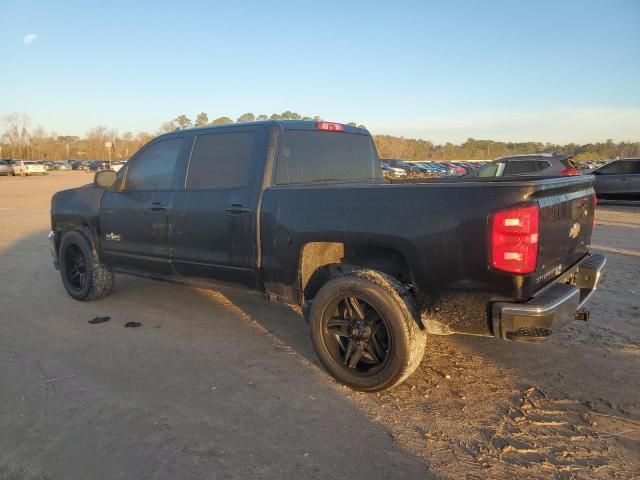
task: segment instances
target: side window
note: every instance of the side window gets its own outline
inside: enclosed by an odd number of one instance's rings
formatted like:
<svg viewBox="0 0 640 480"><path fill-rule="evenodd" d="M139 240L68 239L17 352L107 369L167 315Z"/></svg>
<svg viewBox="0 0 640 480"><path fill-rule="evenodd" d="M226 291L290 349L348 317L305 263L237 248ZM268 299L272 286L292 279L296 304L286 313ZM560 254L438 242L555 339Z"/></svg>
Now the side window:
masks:
<svg viewBox="0 0 640 480"><path fill-rule="evenodd" d="M600 174L622 174L620 175L629 174L640 173L640 161L627 161L622 160L618 161L615 161L611 163L604 166L598 170Z"/></svg>
<svg viewBox="0 0 640 480"><path fill-rule="evenodd" d="M516 160L507 162L505 170L505 175L514 175L531 173L537 171L537 162L528 160Z"/></svg>
<svg viewBox="0 0 640 480"><path fill-rule="evenodd" d="M478 170L477 175L479 177L493 177L497 176L499 167L503 164L500 163L494 163L487 165Z"/></svg>
<svg viewBox="0 0 640 480"><path fill-rule="evenodd" d="M549 162L545 161L536 161L536 170L534 171L542 171L550 167L551 165Z"/></svg>
<svg viewBox="0 0 640 480"><path fill-rule="evenodd" d="M616 174L620 173L618 170L618 163L620 162L613 162L603 166L597 170L598 174L608 175L609 174Z"/></svg>
<svg viewBox="0 0 640 480"><path fill-rule="evenodd" d="M129 191L153 191L170 189L172 184L175 167L183 140L182 138L171 138L173 139L162 140L147 148L128 165L124 190Z"/></svg>
<svg viewBox="0 0 640 480"><path fill-rule="evenodd" d="M195 140L189 164L186 185L186 189L207 189L240 187L248 184L249 171L252 155L255 135L253 131L238 131L234 132L198 135Z"/></svg>

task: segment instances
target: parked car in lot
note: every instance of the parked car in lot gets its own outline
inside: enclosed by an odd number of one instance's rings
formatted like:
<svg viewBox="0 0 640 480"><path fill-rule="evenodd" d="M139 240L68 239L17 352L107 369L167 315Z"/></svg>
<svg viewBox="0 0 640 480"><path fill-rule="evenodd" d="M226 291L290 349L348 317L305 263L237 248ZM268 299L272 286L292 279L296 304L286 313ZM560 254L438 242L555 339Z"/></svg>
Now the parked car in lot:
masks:
<svg viewBox="0 0 640 480"><path fill-rule="evenodd" d="M625 159L615 160L590 172L595 176L595 181L594 188L599 198L608 199L629 199L640 200L640 158L629 158Z"/></svg>
<svg viewBox="0 0 640 480"><path fill-rule="evenodd" d="M531 154L502 157L497 159L478 170L470 174L479 177L520 176L567 176L580 175L582 172L575 163L571 160L575 155L563 154L551 154L544 153L540 154Z"/></svg>
<svg viewBox="0 0 640 480"><path fill-rule="evenodd" d="M419 168L428 176L441 176L446 174L446 171L442 168L430 162L422 162L414 164Z"/></svg>
<svg viewBox="0 0 640 480"><path fill-rule="evenodd" d="M109 170L109 162L105 161L94 161L89 164L89 170L92 171L96 171Z"/></svg>
<svg viewBox="0 0 640 480"><path fill-rule="evenodd" d="M52 166L53 171L54 170L59 171L71 170L71 165L67 162L54 162Z"/></svg>
<svg viewBox="0 0 640 480"><path fill-rule="evenodd" d="M385 162L381 162L382 173L385 177L394 178L402 178L407 176L407 172L403 169L391 166Z"/></svg>
<svg viewBox="0 0 640 480"><path fill-rule="evenodd" d="M14 175L26 176L33 175L46 175L46 170L42 164L33 161L15 160L10 160Z"/></svg>
<svg viewBox="0 0 640 480"><path fill-rule="evenodd" d="M112 289L114 271L200 285L233 284L262 292L271 301L301 305L310 323L312 343L321 362L336 379L356 389L371 391L392 387L407 378L421 362L428 334L467 334L493 336L512 341L539 341L547 338L569 320L587 317L582 307L595 290L606 259L589 251L595 209L594 176L515 179L506 178L448 177L412 184L384 182L373 140L366 130L342 124L304 121L268 121L175 131L156 138L137 152L120 172L104 171L96 173L93 184L56 193L52 198L50 246L66 292L75 300L91 300L107 295Z"/></svg>
<svg viewBox="0 0 640 480"><path fill-rule="evenodd" d="M13 169L10 163L4 160L0 160L0 176L13 176Z"/></svg>
<svg viewBox="0 0 640 480"><path fill-rule="evenodd" d="M72 163L72 169L75 170L82 170L89 171L92 161L76 161Z"/></svg>

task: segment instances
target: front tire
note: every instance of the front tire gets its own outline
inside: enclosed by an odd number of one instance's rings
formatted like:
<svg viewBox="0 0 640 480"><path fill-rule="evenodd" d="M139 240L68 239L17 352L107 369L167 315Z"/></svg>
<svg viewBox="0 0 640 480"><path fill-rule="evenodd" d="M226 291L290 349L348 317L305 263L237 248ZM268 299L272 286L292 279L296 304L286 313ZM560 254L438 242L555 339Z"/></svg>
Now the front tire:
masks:
<svg viewBox="0 0 640 480"><path fill-rule="evenodd" d="M64 234L59 250L58 258L63 285L70 296L78 301L86 301L101 298L109 294L113 286L114 274L108 266L100 262L88 238L80 230L72 230Z"/></svg>
<svg viewBox="0 0 640 480"><path fill-rule="evenodd" d="M390 388L402 382L415 371L423 357L426 343L426 334L418 325L414 301L406 288L393 278L385 274L370 270L359 270L334 279L324 285L313 300L310 313L311 337L317 355L328 372L338 381L358 390L375 391Z"/></svg>

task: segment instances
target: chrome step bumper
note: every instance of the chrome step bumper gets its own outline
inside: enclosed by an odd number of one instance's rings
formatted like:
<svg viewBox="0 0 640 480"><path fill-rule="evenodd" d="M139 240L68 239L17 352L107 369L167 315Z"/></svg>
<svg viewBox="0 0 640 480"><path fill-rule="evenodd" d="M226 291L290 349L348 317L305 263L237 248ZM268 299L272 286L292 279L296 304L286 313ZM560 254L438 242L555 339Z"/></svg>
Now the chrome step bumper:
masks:
<svg viewBox="0 0 640 480"><path fill-rule="evenodd" d="M518 341L537 341L544 340L568 322L576 318L576 312L581 309L595 291L602 276L602 271L607 259L601 254L590 254L575 267L558 278L556 282L546 287L530 300L522 303L496 302L492 307L492 323L494 335L503 339Z"/></svg>

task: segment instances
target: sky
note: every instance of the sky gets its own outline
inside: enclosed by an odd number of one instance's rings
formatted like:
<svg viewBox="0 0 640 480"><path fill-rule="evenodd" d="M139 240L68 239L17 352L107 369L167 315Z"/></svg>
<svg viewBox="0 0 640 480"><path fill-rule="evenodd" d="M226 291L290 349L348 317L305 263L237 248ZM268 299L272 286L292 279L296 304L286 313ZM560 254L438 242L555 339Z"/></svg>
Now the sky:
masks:
<svg viewBox="0 0 640 480"><path fill-rule="evenodd" d="M156 131L162 123L184 113L193 119L204 110L211 120L220 116L235 118L246 112L269 114L289 110L331 121L363 123L373 133L458 143L470 137L508 141L547 141L555 143L640 140L640 0L432 1L228 1L154 1L0 0L0 117L16 111L28 114L32 124L63 135L81 135L98 124L124 132Z"/></svg>

